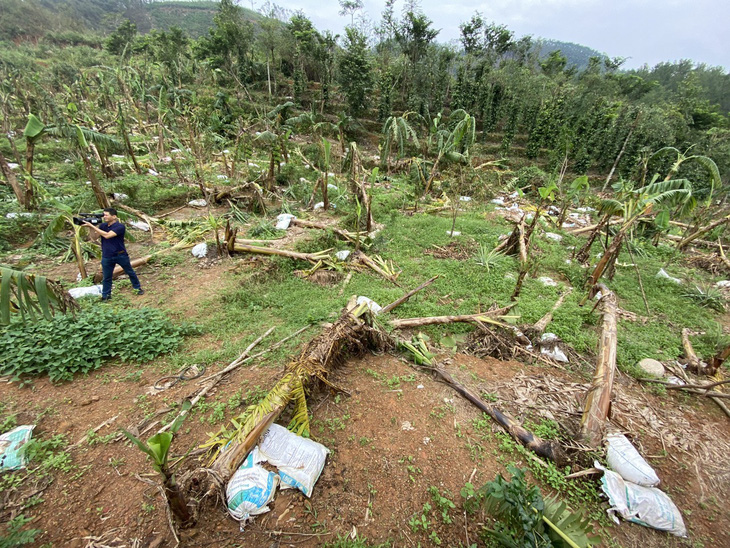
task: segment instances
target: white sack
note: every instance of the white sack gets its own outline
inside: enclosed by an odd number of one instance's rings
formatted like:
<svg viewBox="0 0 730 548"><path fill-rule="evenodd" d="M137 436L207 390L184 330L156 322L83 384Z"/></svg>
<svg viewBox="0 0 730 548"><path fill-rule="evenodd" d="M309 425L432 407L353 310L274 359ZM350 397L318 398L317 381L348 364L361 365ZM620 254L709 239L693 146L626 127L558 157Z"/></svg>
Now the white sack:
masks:
<svg viewBox="0 0 730 548"><path fill-rule="evenodd" d="M608 496L611 507L609 513L615 512L625 519L635 523L671 533L677 536L686 537L686 529L680 511L668 496L657 488L640 486L626 481L618 474L602 467L596 461L595 466L605 472L601 480L602 491ZM614 521L618 522L614 515Z"/></svg>
<svg viewBox="0 0 730 548"><path fill-rule="evenodd" d="M607 462L611 469L621 475L623 479L642 486L651 487L657 486L660 482L660 480L653 469L643 458L626 437L622 434L608 434L606 438L607 448Z"/></svg>
<svg viewBox="0 0 730 548"><path fill-rule="evenodd" d="M308 497L311 497L312 490L322 471L329 450L323 445L295 434L280 425L272 424L262 436L260 441L259 450L261 456L278 469L281 480L281 489L297 488Z"/></svg>

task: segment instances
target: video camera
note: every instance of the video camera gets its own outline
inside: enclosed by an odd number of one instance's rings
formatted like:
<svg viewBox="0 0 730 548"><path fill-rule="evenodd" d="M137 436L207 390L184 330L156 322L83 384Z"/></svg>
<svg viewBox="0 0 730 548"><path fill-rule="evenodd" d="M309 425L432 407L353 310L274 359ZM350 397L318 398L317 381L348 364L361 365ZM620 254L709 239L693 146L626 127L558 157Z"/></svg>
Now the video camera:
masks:
<svg viewBox="0 0 730 548"><path fill-rule="evenodd" d="M73 224L80 226L87 222L95 226L102 224L103 220L103 214L91 213L79 213L78 216L73 216Z"/></svg>

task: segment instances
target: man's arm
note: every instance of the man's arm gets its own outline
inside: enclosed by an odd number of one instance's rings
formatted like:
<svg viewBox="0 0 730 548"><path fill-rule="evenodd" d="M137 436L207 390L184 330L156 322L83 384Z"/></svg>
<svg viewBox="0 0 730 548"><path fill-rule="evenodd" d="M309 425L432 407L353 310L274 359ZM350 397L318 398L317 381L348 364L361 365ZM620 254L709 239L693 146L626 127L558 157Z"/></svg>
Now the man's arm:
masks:
<svg viewBox="0 0 730 548"><path fill-rule="evenodd" d="M105 239L116 237L118 235L113 231L104 231L95 226L87 222L82 225L91 228L94 232L90 233L92 238L95 239L99 236Z"/></svg>

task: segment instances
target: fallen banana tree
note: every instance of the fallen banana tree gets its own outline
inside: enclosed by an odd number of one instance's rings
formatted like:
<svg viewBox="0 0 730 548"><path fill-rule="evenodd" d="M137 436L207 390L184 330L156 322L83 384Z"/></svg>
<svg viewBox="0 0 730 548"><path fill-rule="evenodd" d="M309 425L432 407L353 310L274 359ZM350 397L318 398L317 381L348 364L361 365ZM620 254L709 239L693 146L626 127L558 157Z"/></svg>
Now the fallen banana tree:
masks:
<svg viewBox="0 0 730 548"><path fill-rule="evenodd" d="M353 298L336 321L304 346L298 357L287 364L284 375L258 404L250 406L240 415L232 420L228 428L223 428L203 446L214 452L211 468L198 470L185 480L185 488L189 500L200 501L194 513L196 517L204 504L217 501L218 495L255 445L259 437L282 413L292 403L293 410L289 429L299 434L309 434L309 423L306 394L318 381L337 389L327 378L332 369L349 357L361 354L370 350L382 350L391 345L389 337L373 325L372 314L366 304L355 305Z"/></svg>
<svg viewBox="0 0 730 548"><path fill-rule="evenodd" d="M515 419L495 406L487 403L474 393L454 379L451 374L438 365L434 365L433 356L429 351L423 336L419 334L413 338L411 342L403 341L399 342L400 347L408 352L413 361L424 369L435 374L445 383L503 427L505 431L517 441L541 457L551 460L561 467L568 463L568 457L566 452L558 441L544 440L536 436L525 428Z"/></svg>
<svg viewBox="0 0 730 548"><path fill-rule="evenodd" d="M603 317L599 341L597 362L592 382L586 398L584 409L580 424L579 438L593 448L597 448L601 445L610 409L612 390L616 367L617 343L617 302L615 294L608 289L604 284L597 284L590 291L591 298L600 292L601 296L596 306L600 305Z"/></svg>

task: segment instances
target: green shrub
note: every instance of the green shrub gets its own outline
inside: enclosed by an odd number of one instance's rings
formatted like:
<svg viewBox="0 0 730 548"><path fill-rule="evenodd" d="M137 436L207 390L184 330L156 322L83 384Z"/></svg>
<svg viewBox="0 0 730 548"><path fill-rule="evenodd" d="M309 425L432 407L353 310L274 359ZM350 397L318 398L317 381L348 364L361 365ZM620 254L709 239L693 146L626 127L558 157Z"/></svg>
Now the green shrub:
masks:
<svg viewBox="0 0 730 548"><path fill-rule="evenodd" d="M183 328L174 325L159 311L152 309L116 309L106 306L98 306L87 308L75 315L58 315L49 321L45 320L31 324L14 323L0 330L0 375L13 375L16 379L23 375L39 375L48 374L53 382L71 380L76 373L87 373L98 368L105 362L115 358L125 362L147 361L177 348L183 335Z"/></svg>

